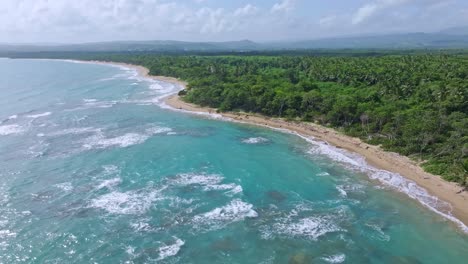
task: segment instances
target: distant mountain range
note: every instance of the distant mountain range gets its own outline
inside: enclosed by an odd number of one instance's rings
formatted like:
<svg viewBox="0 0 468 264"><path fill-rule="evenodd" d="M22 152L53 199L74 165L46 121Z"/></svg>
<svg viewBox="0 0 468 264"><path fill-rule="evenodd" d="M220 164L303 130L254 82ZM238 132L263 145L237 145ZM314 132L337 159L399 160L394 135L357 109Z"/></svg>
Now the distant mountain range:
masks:
<svg viewBox="0 0 468 264"><path fill-rule="evenodd" d="M274 50L294 50L317 49L447 49L468 48L468 26L448 29L434 33L412 33L362 36L326 38L322 39L290 42L281 42L259 43L247 40L224 42L203 42L165 41L124 41L102 42L78 44L40 44L0 44L0 52L11 52L15 53L20 52L192 52L196 51L205 52L216 52L231 51L240 52Z"/></svg>

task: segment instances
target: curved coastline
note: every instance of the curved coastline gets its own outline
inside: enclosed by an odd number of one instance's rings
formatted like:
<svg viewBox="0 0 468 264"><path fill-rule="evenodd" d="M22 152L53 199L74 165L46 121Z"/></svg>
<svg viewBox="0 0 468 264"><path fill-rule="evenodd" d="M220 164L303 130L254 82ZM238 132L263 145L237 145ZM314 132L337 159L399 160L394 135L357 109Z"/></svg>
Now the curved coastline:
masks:
<svg viewBox="0 0 468 264"><path fill-rule="evenodd" d="M412 198L417 200L424 206L456 224L463 232L468 233L468 192L464 191L457 184L445 181L441 177L425 172L418 164L407 157L392 152L384 151L380 147L362 142L359 138L355 138L342 134L335 130L312 123L289 121L278 118L273 118L251 113L239 113L229 112L217 114L216 109L206 107L202 107L182 101L177 94L178 91L167 95L164 100L164 105L171 109L196 114L209 115L213 117L221 117L230 121L260 126L295 134L314 144L330 144L338 149L342 149L351 153L355 153L364 158L367 166L373 172L388 172L393 173L407 180L434 197L435 201L439 200L449 204L452 212L440 212L432 205L407 192L401 191ZM159 76L153 76L149 74L149 69L143 66L124 63L101 61L81 61L71 60L75 62L101 64L134 69L142 77L159 81L168 82L183 88L187 86L186 82L173 77ZM385 184L385 180L380 180L370 176L373 179Z"/></svg>

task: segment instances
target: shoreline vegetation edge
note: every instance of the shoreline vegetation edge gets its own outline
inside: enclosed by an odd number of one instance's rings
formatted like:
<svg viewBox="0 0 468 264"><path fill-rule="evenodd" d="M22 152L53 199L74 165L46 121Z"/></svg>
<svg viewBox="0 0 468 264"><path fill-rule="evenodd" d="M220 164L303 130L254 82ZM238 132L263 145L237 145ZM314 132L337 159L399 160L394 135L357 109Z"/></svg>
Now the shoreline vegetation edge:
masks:
<svg viewBox="0 0 468 264"><path fill-rule="evenodd" d="M425 172L416 162L405 156L396 153L383 150L378 146L365 143L361 139L345 135L333 129L322 126L314 123L298 121L287 121L280 118L268 117L253 113L233 112L224 112L218 113L216 108L203 107L183 101L178 94L170 94L164 100L165 104L172 108L188 112L199 113L216 113L235 122L248 124L280 130L288 130L298 134L305 138L311 137L318 141L322 141L341 149L358 154L363 157L370 166L390 172L399 174L405 178L414 182L419 186L423 188L431 195L450 204L452 208L451 214L465 225L464 230L467 233L468 223L468 192L455 183L446 181L439 176ZM105 61L81 61L96 64L104 64L125 67L135 69L140 76L154 80L167 82L178 85L185 89L189 83L173 77L150 75L149 69L143 66L125 63Z"/></svg>

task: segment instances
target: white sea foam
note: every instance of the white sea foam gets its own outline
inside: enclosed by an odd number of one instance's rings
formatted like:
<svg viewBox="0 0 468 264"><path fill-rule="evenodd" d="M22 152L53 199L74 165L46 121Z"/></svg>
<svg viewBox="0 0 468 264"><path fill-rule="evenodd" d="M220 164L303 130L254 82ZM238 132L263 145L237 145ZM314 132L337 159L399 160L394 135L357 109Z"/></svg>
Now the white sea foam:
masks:
<svg viewBox="0 0 468 264"><path fill-rule="evenodd" d="M414 182L400 175L400 174L378 169L369 165L362 156L347 151L330 145L326 143L317 141L312 138L306 137L294 132L289 131L285 131L302 137L314 146L309 152L311 154L321 154L326 156L347 166L352 169L365 173L372 179L377 180L386 186L406 194L410 197L416 200L432 211L455 223L466 233L468 233L468 227L461 221L453 216L451 212L451 206L447 203L430 194L423 188L418 185Z"/></svg>
<svg viewBox="0 0 468 264"><path fill-rule="evenodd" d="M275 223L272 228L276 234L298 237L306 237L310 239L315 240L321 236L331 232L344 231L336 225L333 220L327 217L307 217L295 221L290 219L283 222Z"/></svg>
<svg viewBox="0 0 468 264"><path fill-rule="evenodd" d="M165 90L163 86L159 83L155 82L153 83L148 87L152 90Z"/></svg>
<svg viewBox="0 0 468 264"><path fill-rule="evenodd" d="M336 186L335 188L337 189L342 197L347 197L347 192L341 187L343 186Z"/></svg>
<svg viewBox="0 0 468 264"><path fill-rule="evenodd" d="M214 113L200 112L202 111L196 112L198 111L187 111L189 110L175 108L167 104L163 101L161 100L163 99L171 95L172 94L167 94L158 99L158 106L163 109L169 109L173 111L178 112L194 115L205 117L211 119L219 120L224 121L233 121L233 119L224 116L220 114Z"/></svg>
<svg viewBox="0 0 468 264"><path fill-rule="evenodd" d="M144 135L135 133L128 133L121 136L110 138L105 137L101 134L88 138L83 146L83 147L87 149L101 148L115 147L115 146L123 148L142 143L146 141L149 137L148 135Z"/></svg>
<svg viewBox="0 0 468 264"><path fill-rule="evenodd" d="M73 134L76 135L88 133L96 133L101 132L101 129L97 129L92 127L83 127L79 128L72 128L64 129L59 131L53 132L46 134L41 134L44 136L52 136L50 137L67 135Z"/></svg>
<svg viewBox="0 0 468 264"><path fill-rule="evenodd" d="M168 257L174 256L177 255L181 248L185 243L184 241L176 237L172 237L175 239L175 243L170 245L166 245L159 248L159 256L158 260L162 260Z"/></svg>
<svg viewBox="0 0 468 264"><path fill-rule="evenodd" d="M345 184L340 184L335 186L335 187L342 197L347 197L349 193L364 193L364 185L355 183L350 183L352 184L347 183Z"/></svg>
<svg viewBox="0 0 468 264"><path fill-rule="evenodd" d="M253 209L253 205L245 202L239 199L235 199L228 204L222 207L216 208L214 210L198 215L193 218L194 224L199 227L204 227L210 229L216 229L231 223L243 220L246 218L254 218L258 216L257 212Z"/></svg>
<svg viewBox="0 0 468 264"><path fill-rule="evenodd" d="M216 190L233 190L238 187L241 187L235 184L231 183L232 184L212 184L204 186L203 185L203 189L207 191Z"/></svg>
<svg viewBox="0 0 468 264"><path fill-rule="evenodd" d="M163 198L160 197L160 192L156 190L153 190L149 192L139 190L141 191L134 191L122 192L114 191L110 193L106 194L94 199L90 203L90 207L104 210L112 214L140 214L144 213L151 207L152 203Z"/></svg>
<svg viewBox="0 0 468 264"><path fill-rule="evenodd" d="M115 101L99 101L96 99L85 99L83 100L84 104L74 108L64 110L64 111L71 112L75 111L91 109L100 108L104 109L105 108L110 108L117 104L119 102Z"/></svg>
<svg viewBox="0 0 468 264"><path fill-rule="evenodd" d="M314 144L314 148L310 149L309 152L311 154L321 154L327 156L336 161L356 166L362 166L365 162L363 157L353 153L342 150L323 142L319 142L308 139L309 142Z"/></svg>
<svg viewBox="0 0 468 264"><path fill-rule="evenodd" d="M170 179L172 184L185 186L188 185L199 185L205 191L227 191L226 194L231 195L237 194L242 192L243 190L241 186L233 183L221 183L225 179L221 175L213 174L202 174L190 173L181 174L177 175L174 179Z"/></svg>
<svg viewBox="0 0 468 264"><path fill-rule="evenodd" d="M334 255L323 257L321 259L329 263L341 263L345 261L346 257L346 255L344 254L338 254Z"/></svg>
<svg viewBox="0 0 468 264"><path fill-rule="evenodd" d="M96 101L94 102L89 102L85 103L85 105L84 109L93 108L110 108L117 104L117 101Z"/></svg>
<svg viewBox="0 0 468 264"><path fill-rule="evenodd" d="M261 137L253 137L249 138L242 140L243 143L248 144L260 144L269 142L269 140L265 138Z"/></svg>
<svg viewBox="0 0 468 264"><path fill-rule="evenodd" d="M147 232L152 230L151 225L144 221L138 221L140 222L132 223L130 225L135 231L140 232Z"/></svg>
<svg viewBox="0 0 468 264"><path fill-rule="evenodd" d="M164 200L169 200L170 202L170 204L168 204L172 207L178 207L181 205L189 205L191 204L196 200L192 199L185 199L178 197L174 197L168 196L170 197L164 197ZM192 209L188 208L186 208L190 210Z"/></svg>
<svg viewBox="0 0 468 264"><path fill-rule="evenodd" d="M194 185L194 184L207 186L210 185L216 185L220 183L223 179L223 177L219 175L215 174L203 174L189 173L186 173L182 174L178 174L175 178L171 180L173 184L182 185Z"/></svg>
<svg viewBox="0 0 468 264"><path fill-rule="evenodd" d="M172 131L172 129L167 127L156 127L158 126L146 129L146 133L152 135L160 134L164 133L168 133Z"/></svg>
<svg viewBox="0 0 468 264"><path fill-rule="evenodd" d="M139 73L136 69L129 67L121 65L111 64L104 64L111 67L115 67L130 73L127 77L129 80L143 81L149 84L149 90L157 92L158 96L150 98L145 100L133 101L125 101L125 103L136 103L142 105L158 105L160 108L192 114L198 115L214 119L221 120L229 121L232 119L221 116L223 115L214 113L198 112L188 111L181 109L177 109L170 106L165 103L164 99L171 95L175 94L183 89L183 87L179 85L160 80L157 80L139 75ZM117 102L104 102L92 101L94 102L87 102L90 103L89 107L93 106L103 108L111 107ZM100 64L95 62L88 62L68 60L63 60L75 63L83 63Z"/></svg>
<svg viewBox="0 0 468 264"><path fill-rule="evenodd" d="M107 175L110 175L120 173L120 170L118 166L114 165L103 165L102 168L104 169L104 173Z"/></svg>
<svg viewBox="0 0 468 264"><path fill-rule="evenodd" d="M9 238L16 237L17 233L13 232L9 230L0 230L0 238L4 239Z"/></svg>
<svg viewBox="0 0 468 264"><path fill-rule="evenodd" d="M134 257L136 256L135 251L135 247L129 246L127 246L125 250L126 253L131 256ZM130 261L129 263L131 263Z"/></svg>
<svg viewBox="0 0 468 264"><path fill-rule="evenodd" d="M38 114L30 115L25 116L29 118L35 118L33 119L37 118L44 117L48 116L52 114L51 112L46 112Z"/></svg>
<svg viewBox="0 0 468 264"><path fill-rule="evenodd" d="M384 184L393 188L401 192L406 193L410 197L418 201L426 207L436 213L456 223L466 233L468 233L468 227L462 222L458 219L453 216L451 212L452 208L451 205L441 200L436 197L431 195L423 188L419 186L414 182L403 177L399 174L393 173L386 171L373 168L367 168L370 172L370 177L379 181Z"/></svg>
<svg viewBox="0 0 468 264"><path fill-rule="evenodd" d="M13 125L6 125L0 126L0 135L2 136L6 135L19 134L23 133L25 130L24 128L19 125L15 124L11 124Z"/></svg>
<svg viewBox="0 0 468 264"><path fill-rule="evenodd" d="M147 100L132 102L135 103L147 105L148 104L152 104L161 106L163 108L168 106L163 103L164 98L172 94L179 92L183 88L179 85L176 85L171 83L160 80L157 80L140 75L138 70L132 67L127 66L123 65L113 64L104 64L97 62L87 61L65 60L61 60L73 63L98 64L121 69L123 73L115 75L108 79L124 78L136 81L130 85L137 85L137 82L144 82L148 83L149 90L157 92L158 96ZM101 104L97 101L87 101L92 104L87 106L92 106L95 104L94 106L103 108L107 107L111 107L116 103L108 104ZM72 110L78 110L77 108Z"/></svg>
<svg viewBox="0 0 468 264"><path fill-rule="evenodd" d="M348 213L345 206L339 206L332 211L326 214L317 214L311 215L314 211L313 205L301 202L285 216L281 217L275 217L274 223L262 226L260 229L264 239L270 239L277 236L298 237L304 237L312 240L316 240L320 237L328 233L335 232L347 232L343 229L338 224L348 218Z"/></svg>
<svg viewBox="0 0 468 264"><path fill-rule="evenodd" d="M101 129L88 128L84 128L75 130L66 130L61 133L87 133L92 132L96 133L95 135L87 138L84 142L83 147L87 149L92 149L97 148L99 149L111 147L119 147L123 148L138 144L140 144L144 142L152 136L159 134L169 133L172 129L168 127L155 126L147 128L144 133L128 133L120 136L114 137L107 137L103 134Z"/></svg>
<svg viewBox="0 0 468 264"><path fill-rule="evenodd" d="M238 194L243 192L243 188L239 185L236 185L225 193L228 195L233 195Z"/></svg>
<svg viewBox="0 0 468 264"><path fill-rule="evenodd" d="M63 182L65 183L55 184L54 186L66 192L68 192L72 190L73 190L73 185L69 182Z"/></svg>
<svg viewBox="0 0 468 264"><path fill-rule="evenodd" d="M114 187L119 185L122 181L122 179L117 177L118 178L114 178L102 181L96 188L99 189L105 188L112 189Z"/></svg>
<svg viewBox="0 0 468 264"><path fill-rule="evenodd" d="M12 115L7 118L9 120L13 120L18 118L18 115Z"/></svg>

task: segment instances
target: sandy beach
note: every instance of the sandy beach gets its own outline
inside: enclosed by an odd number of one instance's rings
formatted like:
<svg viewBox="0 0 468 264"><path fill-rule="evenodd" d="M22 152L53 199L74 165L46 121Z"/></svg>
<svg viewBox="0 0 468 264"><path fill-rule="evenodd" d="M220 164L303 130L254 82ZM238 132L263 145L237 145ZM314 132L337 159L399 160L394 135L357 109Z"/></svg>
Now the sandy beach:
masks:
<svg viewBox="0 0 468 264"><path fill-rule="evenodd" d="M347 136L335 130L312 123L304 122L287 121L279 118L272 118L256 114L248 113L239 113L227 112L219 114L234 121L267 127L289 130L306 137L312 137L317 140L321 140L332 145L363 156L370 165L377 168L399 174L427 190L428 193L448 203L452 206L452 210L451 214L468 226L468 191L462 191L461 187L454 183L447 182L440 177L426 172L414 161L404 156L395 153L382 150L380 147L368 144L362 141L358 138ZM178 95L171 95L166 98L165 103L173 108L193 112L216 113L216 109L199 106L182 101ZM142 66L121 63L93 61L93 63L117 65L137 69L140 75L152 79L174 83L182 87L186 87L187 83L181 80L175 78L162 76L151 76L148 69Z"/></svg>

